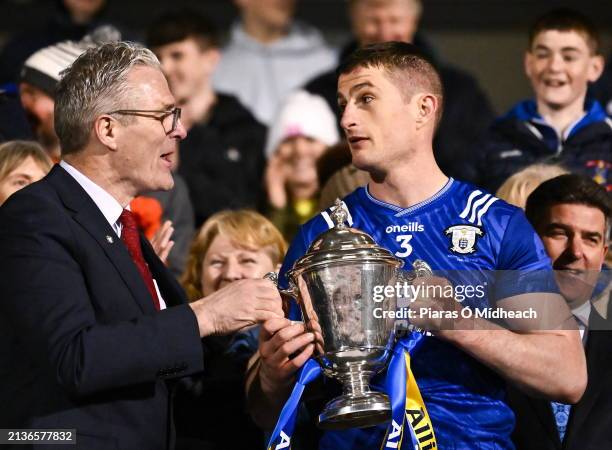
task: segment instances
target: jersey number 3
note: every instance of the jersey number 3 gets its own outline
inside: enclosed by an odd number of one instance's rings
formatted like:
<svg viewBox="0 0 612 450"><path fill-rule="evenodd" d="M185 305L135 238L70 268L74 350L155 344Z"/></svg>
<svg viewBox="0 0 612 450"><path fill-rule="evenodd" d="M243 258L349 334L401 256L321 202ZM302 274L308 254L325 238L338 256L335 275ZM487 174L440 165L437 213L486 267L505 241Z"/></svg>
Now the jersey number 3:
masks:
<svg viewBox="0 0 612 450"><path fill-rule="evenodd" d="M411 235L399 235L395 238L397 242L400 242L400 247L404 250L395 252L395 256L402 258L409 256L412 252L413 248L412 247L409 243L413 236Z"/></svg>

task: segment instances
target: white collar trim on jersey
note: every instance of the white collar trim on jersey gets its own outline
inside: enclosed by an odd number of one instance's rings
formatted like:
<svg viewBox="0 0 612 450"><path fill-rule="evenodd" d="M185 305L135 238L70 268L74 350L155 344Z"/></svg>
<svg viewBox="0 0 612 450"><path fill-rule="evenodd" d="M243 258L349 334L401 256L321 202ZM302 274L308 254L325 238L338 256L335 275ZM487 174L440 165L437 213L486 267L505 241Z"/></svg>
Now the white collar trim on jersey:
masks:
<svg viewBox="0 0 612 450"><path fill-rule="evenodd" d="M374 203L378 205L392 210L397 212L396 217L399 217L412 212L431 203L439 198L447 192L453 184L454 180L451 176L443 187L435 194L431 197L416 204L408 208L402 208L396 205L391 204L377 199L372 196L369 191L369 185L365 185L365 192L368 199Z"/></svg>

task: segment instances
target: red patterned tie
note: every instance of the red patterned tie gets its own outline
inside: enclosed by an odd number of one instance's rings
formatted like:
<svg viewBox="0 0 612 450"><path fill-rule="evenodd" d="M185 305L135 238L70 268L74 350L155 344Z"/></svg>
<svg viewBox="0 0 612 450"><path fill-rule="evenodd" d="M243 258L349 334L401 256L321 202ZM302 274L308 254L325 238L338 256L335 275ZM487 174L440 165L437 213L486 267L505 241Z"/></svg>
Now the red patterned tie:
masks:
<svg viewBox="0 0 612 450"><path fill-rule="evenodd" d="M119 219L122 225L121 239L125 244L152 297L156 310L160 311L160 303L156 291L151 273L144 259L140 243L140 238L135 217L129 210L124 209Z"/></svg>

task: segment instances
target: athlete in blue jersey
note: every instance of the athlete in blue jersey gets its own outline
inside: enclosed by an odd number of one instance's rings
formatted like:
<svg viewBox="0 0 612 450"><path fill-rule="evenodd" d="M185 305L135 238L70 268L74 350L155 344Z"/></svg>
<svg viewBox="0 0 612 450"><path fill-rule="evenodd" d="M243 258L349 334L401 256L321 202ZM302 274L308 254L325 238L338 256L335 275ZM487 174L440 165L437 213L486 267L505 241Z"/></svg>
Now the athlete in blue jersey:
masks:
<svg viewBox="0 0 612 450"><path fill-rule="evenodd" d="M471 185L447 178L440 170L433 157L432 138L442 111L443 95L439 77L431 64L410 44L386 43L362 48L351 55L340 67L338 98L343 113L341 123L349 142L354 165L371 173L372 182L349 195L344 201L351 225L372 235L377 242L408 263L418 259L425 260L435 270L455 270L486 274L493 270L534 271L550 268L550 263L537 236L520 210ZM412 360L413 369L436 434L438 449L511 449L510 435L514 422L512 414L504 403L503 384L506 379L533 394L572 403L581 398L586 382L585 360L578 330L535 330L518 333L490 325L477 330L442 329L427 337ZM273 319L263 324L259 346L260 360L248 382L249 401L254 418L262 427L272 427L289 392L295 372L313 353L313 334L305 331L303 326L284 319ZM514 299L550 301L551 310L566 308L564 300L544 286L539 290L521 283L504 284L503 289L491 288L491 298L471 299L470 307L485 307L484 302L510 302ZM379 448L385 430L384 426L338 433L326 433L321 440L321 448ZM327 210L302 227L291 246L282 269L281 278L304 253L314 238L332 225ZM436 324L423 321L419 325L434 330Z"/></svg>

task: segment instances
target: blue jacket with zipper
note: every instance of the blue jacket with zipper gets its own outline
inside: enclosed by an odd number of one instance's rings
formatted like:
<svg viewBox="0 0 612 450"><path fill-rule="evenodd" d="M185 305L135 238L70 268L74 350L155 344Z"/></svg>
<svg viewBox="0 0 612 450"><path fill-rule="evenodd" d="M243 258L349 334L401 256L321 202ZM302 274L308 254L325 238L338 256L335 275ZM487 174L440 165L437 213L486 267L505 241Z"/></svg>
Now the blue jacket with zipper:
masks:
<svg viewBox="0 0 612 450"><path fill-rule="evenodd" d="M529 100L518 104L505 115L493 123L479 149L481 156L478 165L478 176L476 182L493 193L511 175L529 165L536 163L559 163L571 171L585 174L612 191L612 120L597 101L589 100L585 103L585 114L579 119L568 127L561 137L538 113L535 101Z"/></svg>

